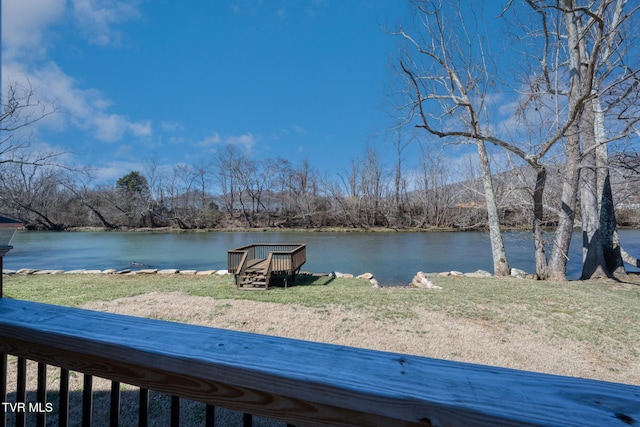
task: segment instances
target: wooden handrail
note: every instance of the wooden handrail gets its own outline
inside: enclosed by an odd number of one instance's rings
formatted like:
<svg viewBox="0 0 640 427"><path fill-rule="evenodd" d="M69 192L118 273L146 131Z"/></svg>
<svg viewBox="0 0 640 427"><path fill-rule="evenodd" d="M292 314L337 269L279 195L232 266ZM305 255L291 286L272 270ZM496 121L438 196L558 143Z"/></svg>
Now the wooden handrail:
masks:
<svg viewBox="0 0 640 427"><path fill-rule="evenodd" d="M247 254L247 250L229 250L228 253L228 271L233 274L240 266L241 260L243 256Z"/></svg>
<svg viewBox="0 0 640 427"><path fill-rule="evenodd" d="M270 282L270 278L273 268L273 264L272 266L273 261L273 257L274 253L270 252L268 256L266 262L265 281L265 285L268 289Z"/></svg>
<svg viewBox="0 0 640 427"><path fill-rule="evenodd" d="M267 336L9 299L0 299L0 351L5 353L182 397L300 425L387 426L626 426L640 423L640 387L636 386L544 374Z"/></svg>
<svg viewBox="0 0 640 427"><path fill-rule="evenodd" d="M239 285L238 280L245 272L247 268L248 264L247 262L248 256L248 252L243 250L243 254L239 264L236 270L235 278L236 282L236 286L238 286Z"/></svg>

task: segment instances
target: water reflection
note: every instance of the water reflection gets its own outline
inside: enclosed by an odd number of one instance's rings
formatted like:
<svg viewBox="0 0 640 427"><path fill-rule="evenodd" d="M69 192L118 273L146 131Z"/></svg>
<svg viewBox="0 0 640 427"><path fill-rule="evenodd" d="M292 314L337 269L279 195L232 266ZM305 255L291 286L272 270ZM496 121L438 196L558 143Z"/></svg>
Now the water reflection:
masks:
<svg viewBox="0 0 640 427"><path fill-rule="evenodd" d="M175 233L119 232L77 232L67 233L22 231L17 233L13 241L14 249L4 258L4 268L9 269L29 268L70 270L75 269L140 268L145 265L160 269L168 268L204 270L227 268L227 250L251 243L305 243L307 247L307 262L302 270L316 272L340 271L358 274L371 271L381 284L408 284L417 271L429 272L451 270L466 272L482 269L492 271L490 242L487 234L480 232L387 233L261 232L197 232ZM528 233L505 233L505 239L510 265L531 272L535 270L532 241ZM575 234L567 272L570 278L579 278L581 257L580 236ZM621 230L621 240L631 253L640 253L640 230Z"/></svg>

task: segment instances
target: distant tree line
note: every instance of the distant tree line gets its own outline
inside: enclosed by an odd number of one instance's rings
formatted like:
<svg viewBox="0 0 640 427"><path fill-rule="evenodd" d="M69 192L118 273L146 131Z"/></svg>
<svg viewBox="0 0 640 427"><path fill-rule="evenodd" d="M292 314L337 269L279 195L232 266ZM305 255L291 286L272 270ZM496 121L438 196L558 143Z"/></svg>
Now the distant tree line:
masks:
<svg viewBox="0 0 640 427"><path fill-rule="evenodd" d="M151 164L147 171L132 171L109 185L94 186L86 174L58 167L18 163L3 164L0 188L0 213L23 221L29 229L62 230L78 227L97 227L117 229L171 227L183 229L250 228L319 228L336 227L353 228L487 230L487 215L482 180L476 166L471 161L463 175L452 176L446 160L425 154L420 170L398 175L394 166L383 163L375 150L369 148L362 157L353 160L349 170L330 177L315 169L306 161L295 166L283 158L253 159L246 151L230 144L208 162L195 165L178 165L163 170ZM529 229L533 206L528 193L536 174L521 166L493 176L501 224L508 229ZM622 225L640 227L640 197L637 190L640 178L632 157L622 157L612 176L617 203L618 222ZM544 226L551 228L557 225L561 187L561 165L551 169L546 192Z"/></svg>

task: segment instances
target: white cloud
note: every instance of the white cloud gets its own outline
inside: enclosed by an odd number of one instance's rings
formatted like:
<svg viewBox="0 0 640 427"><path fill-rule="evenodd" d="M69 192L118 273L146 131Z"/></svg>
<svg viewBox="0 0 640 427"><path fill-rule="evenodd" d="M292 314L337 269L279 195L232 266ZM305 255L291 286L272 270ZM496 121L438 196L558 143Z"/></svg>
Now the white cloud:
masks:
<svg viewBox="0 0 640 427"><path fill-rule="evenodd" d="M130 20L139 18L141 14L139 8L141 0L73 0L69 2L62 0L3 0L2 5L2 42L3 56L5 60L14 60L18 59L28 61L40 60L45 57L48 45L56 40L53 28L70 20L77 26L81 33L89 43L101 46L119 44L124 37L122 32L117 29L117 25Z"/></svg>
<svg viewBox="0 0 640 427"><path fill-rule="evenodd" d="M116 142L123 138L127 133L137 137L147 137L153 135L151 120L132 121L127 116L108 112L113 103L105 98L100 91L93 89L81 89L73 78L64 73L56 64L51 62L46 64L42 67L29 72L23 64L15 62L2 65L3 86L7 88L7 81L17 84L30 85L37 91L37 97L45 103L58 105L58 114L53 114L35 125L36 130L39 126L50 126L59 130L72 126L90 133L94 138L106 142Z"/></svg>
<svg viewBox="0 0 640 427"><path fill-rule="evenodd" d="M95 128L95 132L94 136L98 139L105 142L116 142L121 140L127 132L137 137L146 137L151 136L152 132L151 125L151 121L147 120L139 122L131 122L126 116L115 114L108 114L102 113L95 116L92 120L92 124Z"/></svg>
<svg viewBox="0 0 640 427"><path fill-rule="evenodd" d="M169 132L173 132L181 130L185 129L184 128L181 123L177 122L161 121L160 124L162 130Z"/></svg>
<svg viewBox="0 0 640 427"><path fill-rule="evenodd" d="M270 133L270 139L275 140L280 140L283 136L287 136L293 134L298 135L302 135L307 133L306 127L299 125L294 124L287 127L279 128L277 132Z"/></svg>
<svg viewBox="0 0 640 427"><path fill-rule="evenodd" d="M208 147L222 143L222 139L220 135L216 132L211 135L206 137L200 141L196 142L195 146L202 147Z"/></svg>
<svg viewBox="0 0 640 427"><path fill-rule="evenodd" d="M168 139L169 144L176 145L183 144L187 144L191 142L186 138L183 136L170 136Z"/></svg>
<svg viewBox="0 0 640 427"><path fill-rule="evenodd" d="M195 146L205 148L222 144L237 145L244 146L245 150L250 150L256 144L256 137L250 132L239 135L230 135L224 137L215 131L214 133L194 143Z"/></svg>
<svg viewBox="0 0 640 427"><path fill-rule="evenodd" d="M133 122L129 123L129 129L134 136L141 137L145 137L153 135L152 129L151 120L146 120L139 122Z"/></svg>
<svg viewBox="0 0 640 427"><path fill-rule="evenodd" d="M131 19L137 18L141 15L138 8L140 0L121 1L115 0L72 0L73 14L76 20L78 26L82 33L91 44L102 46L118 44L122 41L123 33L115 28L116 25Z"/></svg>
<svg viewBox="0 0 640 427"><path fill-rule="evenodd" d="M139 0L72 0L69 4L64 0L5 0L2 5L3 57L2 70L3 88L8 88L8 82L32 87L36 92L36 97L45 104L58 106L58 114L51 115L33 127L36 132L38 127L47 125L59 130L72 126L90 133L93 137L105 142L116 142L128 133L137 137L149 137L152 133L151 120L132 121L125 115L109 112L112 102L97 89L81 88L75 79L67 74L54 62L47 58L47 44L56 39L53 29L71 16L75 18L78 26L91 43L102 45L118 43L121 36L114 27L124 21L139 17Z"/></svg>
<svg viewBox="0 0 640 427"><path fill-rule="evenodd" d="M65 0L3 0L2 5L2 45L4 60L10 60L24 56L41 57L46 51L45 35L51 27L63 19L66 5Z"/></svg>
<svg viewBox="0 0 640 427"><path fill-rule="evenodd" d="M226 138L225 143L233 145L243 145L247 150L251 150L251 149L255 144L256 140L253 134L249 132L238 136L230 136Z"/></svg>
<svg viewBox="0 0 640 427"><path fill-rule="evenodd" d="M105 142L116 142L122 138L128 126L126 119L122 116L114 114L100 114L92 120L96 129L95 136L98 139Z"/></svg>
<svg viewBox="0 0 640 427"><path fill-rule="evenodd" d="M115 184L115 181L128 173L132 171L144 171L146 166L142 163L128 162L114 161L108 163L104 166L97 167L92 171L97 183L110 183Z"/></svg>

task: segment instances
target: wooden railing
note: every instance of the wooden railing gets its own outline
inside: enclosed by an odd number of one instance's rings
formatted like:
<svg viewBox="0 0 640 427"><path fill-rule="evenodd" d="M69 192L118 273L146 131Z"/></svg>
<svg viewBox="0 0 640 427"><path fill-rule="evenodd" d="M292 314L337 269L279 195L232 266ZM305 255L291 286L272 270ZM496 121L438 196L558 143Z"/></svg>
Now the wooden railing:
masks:
<svg viewBox="0 0 640 427"><path fill-rule="evenodd" d="M23 360L29 359L40 363L39 373L48 364L86 374L87 426L91 423L90 392L92 375L114 380L111 424L116 426L118 413L129 410L118 406L119 382L170 394L173 407L177 407L181 397L209 404L207 414L216 405L297 425L320 426L616 426L640 425L640 387L629 385L551 375L288 339L9 299L0 299L0 350L3 354L1 390L2 400L6 401L7 354L19 356L17 402L25 401ZM43 381L38 384L38 402L47 405ZM67 408L60 407L59 413L62 418ZM172 416L172 425L177 425L177 416ZM38 421L44 425L44 414Z"/></svg>
<svg viewBox="0 0 640 427"><path fill-rule="evenodd" d="M265 284L267 288L269 287L271 274L273 273L274 259L274 253L270 252L267 258L266 263L266 268L265 272L266 282Z"/></svg>
<svg viewBox="0 0 640 427"><path fill-rule="evenodd" d="M237 248L239 249L228 250L228 272L232 274L238 274L239 270L241 269L247 258L249 258L249 248ZM253 255L253 249L250 250L252 251L251 255Z"/></svg>
<svg viewBox="0 0 640 427"><path fill-rule="evenodd" d="M235 275L235 283L237 287L239 278L243 275L248 266L247 262L249 258L248 253L248 251L243 251L239 254L241 255L240 260L236 267L235 267L233 271Z"/></svg>
<svg viewBox="0 0 640 427"><path fill-rule="evenodd" d="M270 266L271 271L281 274L294 274L306 261L306 245L292 245L292 247L277 247L269 250L269 255L271 255Z"/></svg>
<svg viewBox="0 0 640 427"><path fill-rule="evenodd" d="M282 255L281 259L291 259L297 268L304 264L306 260L306 246L303 244L270 244L253 244L233 249L228 251L228 269L229 273L235 274L241 266L241 259L245 253L248 259L267 259L268 255L272 252L276 254ZM274 268L275 272L279 268Z"/></svg>
<svg viewBox="0 0 640 427"><path fill-rule="evenodd" d="M295 281L295 275L306 261L306 245L302 244L253 244L228 251L228 272L234 274L237 286L244 271L247 267L247 263L254 260L268 260L266 272L267 276L267 288L269 285L269 279L271 274L286 275L292 276Z"/></svg>

